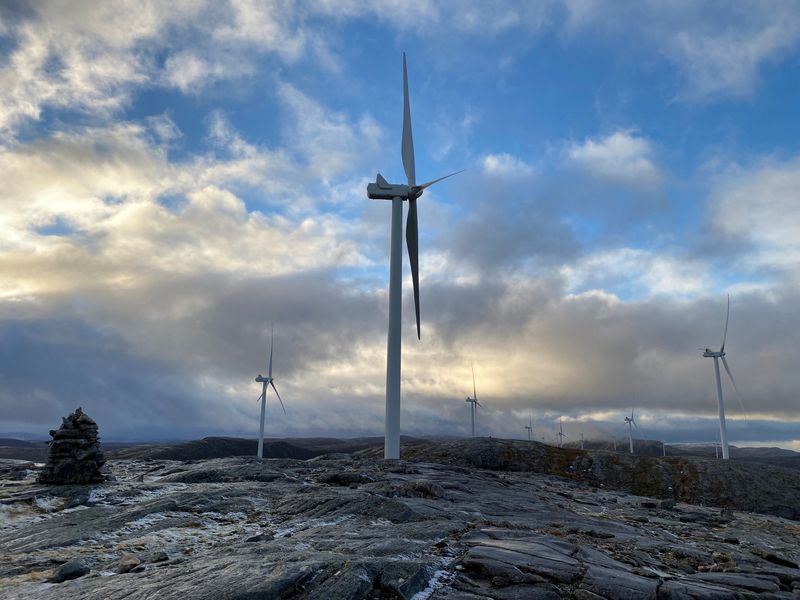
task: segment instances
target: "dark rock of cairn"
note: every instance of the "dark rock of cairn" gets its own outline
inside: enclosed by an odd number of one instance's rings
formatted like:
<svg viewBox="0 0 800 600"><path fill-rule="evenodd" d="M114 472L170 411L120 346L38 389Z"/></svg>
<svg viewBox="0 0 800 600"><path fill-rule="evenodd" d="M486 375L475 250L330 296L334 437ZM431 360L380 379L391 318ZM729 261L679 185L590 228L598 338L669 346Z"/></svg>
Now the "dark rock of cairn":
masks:
<svg viewBox="0 0 800 600"><path fill-rule="evenodd" d="M60 485L98 483L107 480L100 470L106 461L98 441L98 427L95 421L85 414L80 407L75 412L64 418L60 428L49 432L54 439L48 443L48 461L37 479L41 483Z"/></svg>

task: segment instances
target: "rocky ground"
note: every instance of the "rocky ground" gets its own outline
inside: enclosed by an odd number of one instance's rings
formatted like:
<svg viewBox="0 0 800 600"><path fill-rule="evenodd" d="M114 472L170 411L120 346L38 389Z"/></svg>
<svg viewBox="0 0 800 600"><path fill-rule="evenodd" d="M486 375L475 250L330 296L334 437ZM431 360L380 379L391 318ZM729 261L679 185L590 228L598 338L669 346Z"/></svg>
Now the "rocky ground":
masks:
<svg viewBox="0 0 800 600"><path fill-rule="evenodd" d="M114 480L93 486L49 487L35 483L36 469L29 463L0 461L0 597L17 599L105 599L404 598L446 600L565 598L597 599L652 598L793 598L800 593L800 523L779 517L655 499L600 487L573 474L586 466L586 454L563 454L566 478L529 470L510 470L518 459L532 463L553 450L536 444L478 440L407 447L404 462L383 462L369 451L307 460L232 458L185 462L162 460L114 460L107 467Z"/></svg>

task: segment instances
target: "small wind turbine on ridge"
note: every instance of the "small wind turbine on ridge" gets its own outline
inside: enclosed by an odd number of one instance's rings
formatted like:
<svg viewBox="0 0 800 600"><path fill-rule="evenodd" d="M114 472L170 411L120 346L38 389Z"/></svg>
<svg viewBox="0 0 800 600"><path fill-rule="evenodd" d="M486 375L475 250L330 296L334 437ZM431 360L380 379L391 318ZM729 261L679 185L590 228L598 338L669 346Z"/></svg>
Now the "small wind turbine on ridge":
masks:
<svg viewBox="0 0 800 600"><path fill-rule="evenodd" d="M528 441L531 441L533 436L532 420L532 416L533 415L529 416L529 424L524 427L527 431L527 435Z"/></svg>
<svg viewBox="0 0 800 600"><path fill-rule="evenodd" d="M273 357L274 337L274 327L271 332L271 338L269 359L268 368L268 376L265 377L260 374L255 378L255 381L263 384L262 392L258 399L261 401L260 422L259 439L258 443L257 456L261 460L263 457L264 428L265 422L266 401L267 389L271 385L277 396L285 414L286 414L285 407L274 383L272 372Z"/></svg>
<svg viewBox="0 0 800 600"><path fill-rule="evenodd" d="M367 184L367 194L370 199L392 200L390 255L389 325L388 329L384 459L400 459L401 353L402 273L402 229L403 201L408 201L409 207L406 228L406 241L412 278L418 339L420 334L419 270L418 265L419 250L417 206L416 202L426 188L457 173L452 173L420 185L416 185L415 161L410 110L406 56L403 52L403 95L404 103L401 153L407 184L389 184L379 172L374 183Z"/></svg>
<svg viewBox="0 0 800 600"><path fill-rule="evenodd" d="M475 438L475 418L477 411L477 406L484 407L479 402L477 398L476 388L475 384L474 365L472 368L473 390L473 398L467 397L466 402L470 404L471 426L471 437Z"/></svg>
<svg viewBox="0 0 800 600"><path fill-rule="evenodd" d="M557 435L558 437L558 447L561 448L563 447L563 438L568 437L563 432L562 420L563 419L559 418L559 431Z"/></svg>
<svg viewBox="0 0 800 600"><path fill-rule="evenodd" d="M635 421L634 414L634 410L632 407L631 416L629 417L625 416L624 422L628 423L629 431L629 441L630 453L632 454L634 453L634 449L632 433L632 428L635 427L638 431L638 427Z"/></svg>

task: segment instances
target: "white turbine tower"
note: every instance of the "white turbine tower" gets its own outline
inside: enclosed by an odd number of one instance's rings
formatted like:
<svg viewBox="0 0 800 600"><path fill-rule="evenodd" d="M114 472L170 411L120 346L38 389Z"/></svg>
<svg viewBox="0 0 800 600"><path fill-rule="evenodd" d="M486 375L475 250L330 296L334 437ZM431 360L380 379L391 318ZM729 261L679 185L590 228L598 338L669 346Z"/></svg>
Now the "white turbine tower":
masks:
<svg viewBox="0 0 800 600"><path fill-rule="evenodd" d="M730 314L730 297L728 294L727 305L727 311L722 344L719 351L713 351L708 348L704 349L703 357L710 357L714 359L715 376L718 400L719 417L720 425L720 440L722 449L723 459L728 461L729 455L724 404L719 365L720 359L738 396L738 389L729 366L726 359L725 346Z"/></svg>
<svg viewBox="0 0 800 600"><path fill-rule="evenodd" d="M634 414L634 409L632 408L631 416L629 417L626 416L624 420L628 425L629 429L629 441L630 453L632 454L634 453L634 449L632 433L632 428L635 427L638 431L638 427L635 421Z"/></svg>
<svg viewBox="0 0 800 600"><path fill-rule="evenodd" d="M580 448L583 449L584 449L584 436L582 432L580 435Z"/></svg>
<svg viewBox="0 0 800 600"><path fill-rule="evenodd" d="M474 367L472 368L473 388L473 398L467 397L466 402L470 404L471 426L471 437L475 438L475 418L477 411L477 406L484 407L478 402L475 383Z"/></svg>
<svg viewBox="0 0 800 600"><path fill-rule="evenodd" d="M262 383L262 392L258 399L261 401L260 423L259 438L257 453L259 459L263 458L264 427L265 423L266 402L267 388L271 385L277 396L285 414L286 414L285 408L275 385L272 375L274 336L274 329L271 333L271 339L268 369L268 376L264 377L260 373L255 379L256 382Z"/></svg>
<svg viewBox="0 0 800 600"><path fill-rule="evenodd" d="M532 420L532 416L529 416L529 424L524 427L527 431L527 435L528 441L531 441L533 436Z"/></svg>
<svg viewBox="0 0 800 600"><path fill-rule="evenodd" d="M563 447L563 438L568 437L563 433L562 420L560 417L559 422L559 431L557 435L558 437L558 447L561 448Z"/></svg>
<svg viewBox="0 0 800 600"><path fill-rule="evenodd" d="M401 346L402 278L402 229L403 201L407 199L409 206L406 228L406 236L413 286L418 339L420 336L419 283L418 256L418 225L416 201L427 187L456 173L451 174L420 185L416 185L415 164L407 76L406 57L403 53L403 85L404 105L401 156L408 184L390 184L378 173L375 182L367 185L367 194L370 199L392 200L390 260L389 324L388 328L384 459L399 459L400 453Z"/></svg>

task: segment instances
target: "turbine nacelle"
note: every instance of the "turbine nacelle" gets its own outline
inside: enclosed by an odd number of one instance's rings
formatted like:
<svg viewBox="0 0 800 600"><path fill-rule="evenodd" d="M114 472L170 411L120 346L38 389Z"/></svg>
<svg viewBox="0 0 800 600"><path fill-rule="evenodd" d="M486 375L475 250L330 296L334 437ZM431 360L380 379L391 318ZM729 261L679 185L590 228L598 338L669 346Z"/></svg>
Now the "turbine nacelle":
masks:
<svg viewBox="0 0 800 600"><path fill-rule="evenodd" d="M411 196L412 188L404 184L389 184L380 173L376 175L376 183L369 183L367 187L367 194L370 199L374 199L391 200L396 197L406 200ZM419 192L415 197L422 194Z"/></svg>
<svg viewBox="0 0 800 600"><path fill-rule="evenodd" d="M703 357L710 357L721 358L725 356L727 354L723 351L714 351L707 348L706 348L703 353Z"/></svg>
<svg viewBox="0 0 800 600"><path fill-rule="evenodd" d="M260 373L255 379L256 382L262 383L266 383L268 384L273 381L273 378L269 376L264 377Z"/></svg>

